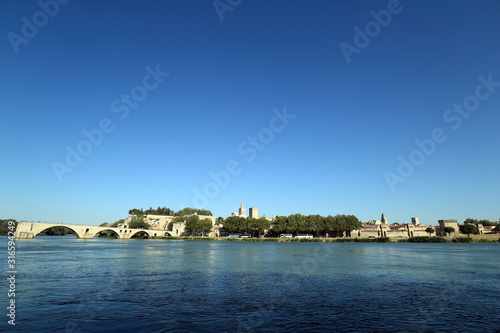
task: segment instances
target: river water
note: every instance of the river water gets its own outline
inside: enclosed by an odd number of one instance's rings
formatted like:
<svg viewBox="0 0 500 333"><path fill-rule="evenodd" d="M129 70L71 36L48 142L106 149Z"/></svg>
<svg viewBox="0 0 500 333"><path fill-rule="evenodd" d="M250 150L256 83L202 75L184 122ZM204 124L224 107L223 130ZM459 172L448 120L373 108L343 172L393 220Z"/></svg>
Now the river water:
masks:
<svg viewBox="0 0 500 333"><path fill-rule="evenodd" d="M371 332L500 332L500 244L318 243L270 243L203 241L132 240L100 239L84 240L67 237L37 237L31 240L17 240L16 245L16 327L8 325L6 315L0 328L26 332L166 332L291 332L295 331L316 332L330 331ZM7 238L1 237L5 247L0 256L7 266ZM2 294L6 295L10 286L4 278L0 284ZM4 311L8 299L3 296Z"/></svg>

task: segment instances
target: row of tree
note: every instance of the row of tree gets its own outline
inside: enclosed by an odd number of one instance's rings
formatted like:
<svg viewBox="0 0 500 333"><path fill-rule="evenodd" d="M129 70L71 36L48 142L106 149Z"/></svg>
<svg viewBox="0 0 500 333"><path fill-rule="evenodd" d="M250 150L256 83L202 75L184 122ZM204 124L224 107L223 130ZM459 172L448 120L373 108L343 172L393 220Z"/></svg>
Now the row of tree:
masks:
<svg viewBox="0 0 500 333"><path fill-rule="evenodd" d="M330 236L337 237L350 236L352 231L361 229L362 224L355 215L340 215L324 217L320 215L310 215L306 216L301 214L293 214L288 216L278 216L275 220L271 229L271 222L264 218L256 219L252 218L230 217L226 218L222 223L226 231L230 233L245 233L254 236L259 236L263 234L265 230L269 230L268 235L277 237L281 234L292 234L294 235L306 233L315 236L328 234Z"/></svg>
<svg viewBox="0 0 500 333"><path fill-rule="evenodd" d="M498 222L492 222L486 219L479 220L470 218L467 218L464 222L464 224L472 224L478 226L476 225L481 224L484 226L498 226Z"/></svg>
<svg viewBox="0 0 500 333"><path fill-rule="evenodd" d="M187 207L177 212L169 208L165 207L159 207L159 205L157 209L150 208L145 210L136 208L129 210L129 215L159 215L176 216L180 216L191 215L195 213L199 215L205 215L212 216L211 211L203 209L199 209Z"/></svg>
<svg viewBox="0 0 500 333"><path fill-rule="evenodd" d="M264 230L268 230L270 228L271 222L264 218L246 218L234 216L230 216L224 220L218 220L218 222L223 224L224 230L229 233L238 233L249 234L253 236L259 236L263 234Z"/></svg>

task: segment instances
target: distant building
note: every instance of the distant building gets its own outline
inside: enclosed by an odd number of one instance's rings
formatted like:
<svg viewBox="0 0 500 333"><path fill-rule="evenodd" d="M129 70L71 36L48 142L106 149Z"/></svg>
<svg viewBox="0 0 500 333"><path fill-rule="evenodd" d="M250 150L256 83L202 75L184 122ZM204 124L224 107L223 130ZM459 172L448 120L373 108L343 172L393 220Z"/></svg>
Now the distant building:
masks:
<svg viewBox="0 0 500 333"><path fill-rule="evenodd" d="M443 230L447 227L451 227L454 228L455 232L452 233L452 235L458 235L459 231L459 228L458 223L456 219L449 219L445 220L438 220L439 226L440 227L436 228L436 235L439 235L437 234L444 236L446 235L446 232Z"/></svg>
<svg viewBox="0 0 500 333"><path fill-rule="evenodd" d="M239 212L233 212L231 216L247 218L246 211L243 205L243 201L241 201L241 205L238 211ZM258 213L258 208L256 207L252 207L250 208L249 209L249 213L248 217L253 218L259 218ZM266 217L265 213L261 218L264 218L270 221L272 221L275 219L273 218Z"/></svg>
<svg viewBox="0 0 500 333"><path fill-rule="evenodd" d="M241 205L238 211L239 212L234 212L233 211L232 216L242 217L244 218L248 217L246 215L245 209L243 205L243 201L241 201Z"/></svg>
<svg viewBox="0 0 500 333"><path fill-rule="evenodd" d="M411 218L412 223L404 223L400 225L399 223L389 224L387 218L383 212L380 220L371 220L368 222L363 222L360 230L355 230L351 232L351 237L356 238L383 237L401 238L419 236L428 236L428 234L425 230L430 225L420 224L419 220L416 216Z"/></svg>
<svg viewBox="0 0 500 333"><path fill-rule="evenodd" d="M252 208L249 208L249 217L252 218L258 218L258 208L254 207L250 207Z"/></svg>

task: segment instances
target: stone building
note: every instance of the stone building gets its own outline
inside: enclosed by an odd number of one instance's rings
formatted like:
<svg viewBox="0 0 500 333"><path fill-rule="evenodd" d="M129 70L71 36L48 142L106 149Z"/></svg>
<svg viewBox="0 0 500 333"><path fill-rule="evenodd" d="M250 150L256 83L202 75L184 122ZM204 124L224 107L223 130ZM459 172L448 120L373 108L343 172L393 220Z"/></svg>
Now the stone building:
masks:
<svg viewBox="0 0 500 333"><path fill-rule="evenodd" d="M362 228L359 230L355 230L351 232L351 237L356 238L362 238L385 237L396 238L394 237L402 238L418 236L427 236L429 235L425 230L430 226L425 224L420 224L418 217L412 217L411 219L412 223L397 224L399 223L389 224L387 218L383 212L380 220L372 220L362 223Z"/></svg>
<svg viewBox="0 0 500 333"><path fill-rule="evenodd" d="M252 218L258 218L258 208L254 207L250 207L252 208L249 208L249 217Z"/></svg>
<svg viewBox="0 0 500 333"><path fill-rule="evenodd" d="M258 209L257 207L253 207L249 208L249 216L246 215L246 213L245 209L243 205L243 201L241 201L241 205L238 211L239 212L233 212L231 216L237 217L241 217L245 218L249 217L250 218L259 218L258 213ZM266 217L265 213L261 218L267 219L268 221L272 221L275 219L273 218Z"/></svg>
<svg viewBox="0 0 500 333"><path fill-rule="evenodd" d="M245 209L243 205L243 201L241 201L241 205L238 211L239 212L233 212L232 215L233 216L246 218L247 217L246 214Z"/></svg>
<svg viewBox="0 0 500 333"><path fill-rule="evenodd" d="M445 231L443 230L447 227L451 227L454 228L455 232L451 233L451 235L455 236L459 234L459 228L458 223L456 219L449 219L445 220L438 220L439 226L436 230L436 235L440 235L443 236L447 235Z"/></svg>

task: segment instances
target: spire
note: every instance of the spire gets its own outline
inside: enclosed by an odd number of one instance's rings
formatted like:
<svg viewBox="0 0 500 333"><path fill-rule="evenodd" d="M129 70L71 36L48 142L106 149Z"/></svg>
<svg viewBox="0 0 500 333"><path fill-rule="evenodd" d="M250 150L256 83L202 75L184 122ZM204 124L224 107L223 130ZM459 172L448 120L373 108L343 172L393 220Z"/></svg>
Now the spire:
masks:
<svg viewBox="0 0 500 333"><path fill-rule="evenodd" d="M245 208L243 206L243 201L241 201L241 207L239 209L239 216L244 217L246 217Z"/></svg>

